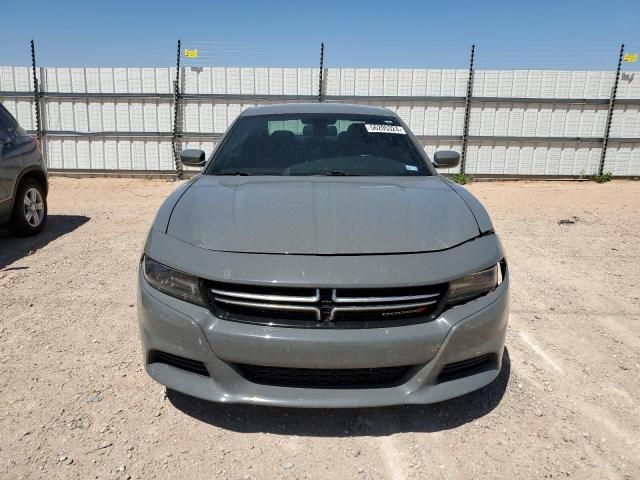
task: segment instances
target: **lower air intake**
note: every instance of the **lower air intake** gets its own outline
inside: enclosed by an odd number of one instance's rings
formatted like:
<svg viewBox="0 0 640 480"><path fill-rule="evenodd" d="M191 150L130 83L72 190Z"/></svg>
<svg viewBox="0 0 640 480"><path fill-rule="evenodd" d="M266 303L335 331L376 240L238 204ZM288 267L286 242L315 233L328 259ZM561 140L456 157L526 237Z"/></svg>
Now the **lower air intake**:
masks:
<svg viewBox="0 0 640 480"><path fill-rule="evenodd" d="M412 366L405 366L374 368L350 369L316 369L275 367L241 364L236 366L242 375L248 380L254 383L273 386L307 388L333 388L337 389L358 388L377 388L392 387L403 383Z"/></svg>
<svg viewBox="0 0 640 480"><path fill-rule="evenodd" d="M455 380L468 376L480 373L495 368L496 364L496 356L493 354L486 354L457 362L448 364L444 367L437 379L437 383L440 383Z"/></svg>
<svg viewBox="0 0 640 480"><path fill-rule="evenodd" d="M209 373L205 366L202 362L185 358L164 352L152 350L148 356L148 364L158 363L162 363L193 373L205 376L209 376Z"/></svg>

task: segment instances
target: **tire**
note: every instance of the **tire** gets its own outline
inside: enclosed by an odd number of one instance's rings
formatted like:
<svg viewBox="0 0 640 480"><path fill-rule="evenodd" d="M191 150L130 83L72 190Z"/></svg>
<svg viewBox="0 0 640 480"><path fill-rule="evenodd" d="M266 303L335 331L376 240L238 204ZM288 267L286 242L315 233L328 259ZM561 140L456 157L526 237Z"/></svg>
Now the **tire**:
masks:
<svg viewBox="0 0 640 480"><path fill-rule="evenodd" d="M30 236L35 235L42 231L46 223L47 217L47 205L46 198L41 185L37 180L31 179L26 179L19 186L14 204L12 219L13 227L18 235L23 236Z"/></svg>

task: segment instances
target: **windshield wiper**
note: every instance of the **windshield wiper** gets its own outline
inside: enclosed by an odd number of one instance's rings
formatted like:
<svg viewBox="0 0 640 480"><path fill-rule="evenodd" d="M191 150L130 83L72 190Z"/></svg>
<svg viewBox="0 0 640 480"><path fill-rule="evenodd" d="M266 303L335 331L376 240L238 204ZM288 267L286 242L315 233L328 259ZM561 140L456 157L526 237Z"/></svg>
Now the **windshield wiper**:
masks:
<svg viewBox="0 0 640 480"><path fill-rule="evenodd" d="M251 174L247 172L239 171L235 171L231 172L217 173L214 175L227 176L250 176Z"/></svg>
<svg viewBox="0 0 640 480"><path fill-rule="evenodd" d="M325 175L328 176L358 176L357 174L349 173L343 171L337 170L333 170L331 171L325 172Z"/></svg>

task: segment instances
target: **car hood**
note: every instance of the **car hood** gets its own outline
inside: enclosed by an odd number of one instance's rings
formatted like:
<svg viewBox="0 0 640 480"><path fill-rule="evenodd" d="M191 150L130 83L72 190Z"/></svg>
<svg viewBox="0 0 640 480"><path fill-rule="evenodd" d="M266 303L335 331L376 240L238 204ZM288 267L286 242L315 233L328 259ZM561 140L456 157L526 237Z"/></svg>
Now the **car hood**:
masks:
<svg viewBox="0 0 640 480"><path fill-rule="evenodd" d="M175 205L167 227L167 234L195 246L209 250L250 253L325 255L379 254L437 251L450 248L478 236L478 225L471 211L463 199L439 177L281 177L230 177L202 176L187 189Z"/></svg>

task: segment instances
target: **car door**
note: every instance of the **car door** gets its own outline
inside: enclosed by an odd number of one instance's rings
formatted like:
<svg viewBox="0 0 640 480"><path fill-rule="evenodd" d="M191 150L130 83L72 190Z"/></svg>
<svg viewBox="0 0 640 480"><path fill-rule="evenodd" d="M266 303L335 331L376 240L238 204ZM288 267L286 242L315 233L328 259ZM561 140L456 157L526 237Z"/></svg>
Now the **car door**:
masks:
<svg viewBox="0 0 640 480"><path fill-rule="evenodd" d="M0 107L0 220L4 220L11 213L12 201L15 183L23 165L22 157L22 153L24 146L18 135L19 125L1 104Z"/></svg>

